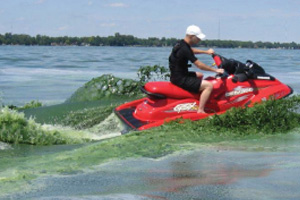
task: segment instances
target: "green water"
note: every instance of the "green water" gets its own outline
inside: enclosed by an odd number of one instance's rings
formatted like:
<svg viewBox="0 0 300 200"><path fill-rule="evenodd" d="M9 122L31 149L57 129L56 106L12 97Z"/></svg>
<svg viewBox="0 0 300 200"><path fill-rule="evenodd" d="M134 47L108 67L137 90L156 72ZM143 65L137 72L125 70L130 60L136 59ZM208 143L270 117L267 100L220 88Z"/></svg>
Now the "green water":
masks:
<svg viewBox="0 0 300 200"><path fill-rule="evenodd" d="M198 161L193 161L194 155L182 162L193 162L192 166L196 165L198 169L181 169L178 178L189 177L176 182L178 177L164 171L151 181L139 186L139 181L129 180L124 182L134 185L130 187L118 186L118 182L118 178L109 178L109 183L117 186L120 190L113 189L108 186L103 186L107 190L101 191L90 182L84 176L91 177L92 175L99 176L105 170L109 174L117 173L119 177L125 179L126 175L134 173L137 177L150 176L146 166L143 162L155 167L155 163L149 164L149 160L160 163L171 163L176 162L178 153L199 151L212 157L205 157L207 163L213 160L226 166L225 171L226 176L232 176L242 180L251 177L269 177L266 169L260 169L261 165L265 166L263 160L255 161L256 165L251 165L254 169L237 168L236 170L227 170L235 167L234 154L239 156L249 153L254 157L264 154L268 164L280 165L282 170L291 169L298 174L300 162L283 159L273 160L272 153L278 153L284 157L298 158L300 147L300 131L299 96L277 101L268 101L252 108L242 109L234 109L221 116L217 116L196 122L186 121L184 123L172 122L156 128L140 132L131 132L125 135L119 134L124 127L113 113L113 108L122 103L140 97L139 92L133 96L124 98L111 94L105 97L100 95L95 99L88 101L77 100L73 102L68 101L62 104L16 111L2 108L0 116L1 130L0 135L1 141L6 143L0 143L0 199L24 197L29 198L43 196L43 190L50 198L56 192L61 193L62 199L74 195L86 194L90 197L106 194L121 194L120 199L126 199L126 194L133 195L133 198L163 198L171 194L173 190L194 186L216 184L218 179L224 181L218 171L210 170L214 163L204 166ZM85 193L78 194L75 187L68 192L62 192L52 181L57 180L62 185L67 178L73 181L79 178L81 183L87 182ZM232 160L232 163L219 159L215 152L225 152L225 156ZM168 185L153 186L153 182L165 182L174 178L175 183ZM107 80L103 77L90 81L94 84L85 84L85 89L95 88L95 81ZM112 162L120 166L124 164L125 168L103 168L106 164ZM189 174L201 169L202 175L194 180ZM213 175L203 179L206 170ZM75 92L82 92L89 94L83 88ZM186 198L185 196L177 195L175 199ZM131 162L138 163L137 166L132 166ZM52 191L47 189L50 187L57 188ZM98 185L103 182L94 180ZM216 197L220 194L220 190L216 195L210 197ZM294 183L293 178L289 178L290 182ZM249 163L252 158L241 165ZM217 178L212 174L217 173ZM47 183L52 182L52 186ZM192 198L188 194L187 198Z"/></svg>
<svg viewBox="0 0 300 200"><path fill-rule="evenodd" d="M189 187L200 187L201 191L211 191L207 188L203 189L201 185L205 186L222 184L218 189L224 188L228 184L238 184L238 181L247 181L259 176L259 179L267 181L268 185L264 185L260 180L254 182L259 185L253 189L266 192L274 179L279 187L286 184L297 185L298 177L295 181L288 173L298 174L299 170L300 130L296 129L286 134L280 134L260 136L252 136L235 139L229 137L221 138L215 136L207 137L201 143L199 137L194 141L192 135L187 134L183 137L178 138L156 132L137 135L133 133L113 139L102 141L77 145L39 146L13 145L13 150L1 151L1 174L1 184L0 191L3 198L20 196L34 197L48 195L62 195L61 199L65 199L71 195L80 196L85 194L89 197L110 194L107 198L114 194L124 194L119 197L126 200L126 193L135 194L139 196L146 194L164 197L174 195L173 199L190 198L192 193L181 193L180 190ZM238 196L243 199L252 195L251 190L245 188L245 193ZM279 181L281 175L288 177L284 184ZM193 156L186 156L187 150L191 150ZM220 189L214 196L222 195ZM274 171L281 174L274 177ZM299 195L295 189L294 195ZM142 179L144 184L139 184ZM173 168L174 162L177 167ZM146 176L148 181L143 180ZM108 160L111 164L107 165ZM101 187L94 186L99 184ZM167 169L172 166L172 169Z"/></svg>

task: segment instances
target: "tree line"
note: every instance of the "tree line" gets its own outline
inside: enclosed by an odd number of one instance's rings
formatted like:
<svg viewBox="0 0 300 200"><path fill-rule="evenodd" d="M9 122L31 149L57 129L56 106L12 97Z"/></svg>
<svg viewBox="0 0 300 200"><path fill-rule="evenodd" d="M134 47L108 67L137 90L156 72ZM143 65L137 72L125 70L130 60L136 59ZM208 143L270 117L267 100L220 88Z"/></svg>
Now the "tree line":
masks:
<svg viewBox="0 0 300 200"><path fill-rule="evenodd" d="M31 36L24 34L19 34L5 33L4 35L0 34L0 45L27 45L60 46L76 45L79 46L138 46L155 47L172 46L179 40L175 38L169 38L161 37L163 38L150 37L146 39L140 38L135 37L131 35L122 35L119 33L115 33L115 35L106 37L95 36L85 37L70 37L66 36L60 37L53 37L42 35ZM198 44L202 47L209 47L232 48L271 48L296 49L300 49L300 44L293 42L289 43L269 42L265 42L257 41L259 42L245 41L223 40L205 40Z"/></svg>

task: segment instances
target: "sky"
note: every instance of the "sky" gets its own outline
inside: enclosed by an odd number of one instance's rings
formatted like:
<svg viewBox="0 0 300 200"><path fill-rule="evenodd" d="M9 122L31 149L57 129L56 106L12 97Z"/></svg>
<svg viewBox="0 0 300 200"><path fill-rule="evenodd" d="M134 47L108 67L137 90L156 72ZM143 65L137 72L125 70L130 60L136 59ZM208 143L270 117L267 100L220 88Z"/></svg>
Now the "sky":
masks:
<svg viewBox="0 0 300 200"><path fill-rule="evenodd" d="M108 36L117 33L143 38L154 37L178 38L183 38L187 27L193 24L198 25L206 35L208 40L213 39L230 40L274 42L293 42L300 43L300 0L1 0L0 13L0 34L4 34L8 32L15 34L27 34L35 37L37 34L51 36Z"/></svg>

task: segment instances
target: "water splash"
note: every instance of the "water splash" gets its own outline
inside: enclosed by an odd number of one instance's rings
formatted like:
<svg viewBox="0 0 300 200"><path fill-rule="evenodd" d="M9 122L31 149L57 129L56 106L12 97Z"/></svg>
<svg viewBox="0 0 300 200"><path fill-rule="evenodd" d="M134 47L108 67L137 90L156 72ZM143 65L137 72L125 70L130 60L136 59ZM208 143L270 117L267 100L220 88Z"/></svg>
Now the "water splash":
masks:
<svg viewBox="0 0 300 200"><path fill-rule="evenodd" d="M24 113L20 113L14 110L11 110L6 107L0 110L0 141L7 143L18 143L38 145L68 144L83 143L96 140L100 140L118 136L120 136L121 132L124 128L116 115L112 113L112 106L103 106L93 110L99 111L86 116L86 112L90 113L88 108L85 112L74 113L71 115L73 119L76 118L73 126L73 121L70 125L56 124L37 124L33 118L26 119ZM78 120L86 125L78 127L76 126L79 124ZM83 120L76 115L84 115L85 119ZM99 114L103 117L100 119L94 120Z"/></svg>
<svg viewBox="0 0 300 200"><path fill-rule="evenodd" d="M8 144L4 143L0 141L0 150L4 150L11 149L13 148Z"/></svg>
<svg viewBox="0 0 300 200"><path fill-rule="evenodd" d="M42 125L37 123L32 119L25 119L24 113L20 113L14 110L10 110L9 108L5 107L0 110L0 141L7 143L20 143L36 145L40 145L63 144L73 144L86 142L91 140L84 137L76 137L76 133L75 135L73 130L71 135L65 133L69 131L60 131L56 128L51 128L50 126Z"/></svg>
<svg viewBox="0 0 300 200"><path fill-rule="evenodd" d="M53 131L58 131L61 135L63 138L67 138L68 140L72 141L72 140L76 141L75 144L78 143L82 143L91 141L100 140L102 139L99 135L93 132L86 130L78 130L68 126L56 125L46 124L41 125L42 129L50 132ZM70 142L69 144L73 144L74 143ZM79 142L80 141L82 142Z"/></svg>
<svg viewBox="0 0 300 200"><path fill-rule="evenodd" d="M102 140L114 137L120 136L121 132L124 128L123 124L120 121L117 116L113 113L111 113L111 114L98 124L95 125L90 128L79 130L69 126L43 124L42 126L45 130L52 131L59 131L64 137L69 138L75 138L80 140L81 139L94 141L98 140Z"/></svg>
<svg viewBox="0 0 300 200"><path fill-rule="evenodd" d="M99 124L96 125L89 129L87 130L91 132L91 133L95 133L98 137L99 140L106 139L119 136L121 135L121 132L124 128L123 124L122 124L117 116L113 113L112 113L103 121Z"/></svg>

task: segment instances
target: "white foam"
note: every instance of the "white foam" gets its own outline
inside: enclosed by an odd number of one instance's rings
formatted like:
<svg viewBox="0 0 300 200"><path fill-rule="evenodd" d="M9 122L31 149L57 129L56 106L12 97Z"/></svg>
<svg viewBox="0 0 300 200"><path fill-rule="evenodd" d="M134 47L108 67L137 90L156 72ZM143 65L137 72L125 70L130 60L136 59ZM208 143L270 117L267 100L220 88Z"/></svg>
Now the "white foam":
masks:
<svg viewBox="0 0 300 200"><path fill-rule="evenodd" d="M113 113L112 113L104 120L99 124L96 125L89 129L87 130L90 131L90 132L95 134L101 139L105 139L113 137L120 136L123 129L124 128L121 123L117 116Z"/></svg>
<svg viewBox="0 0 300 200"><path fill-rule="evenodd" d="M69 127L58 125L52 125L46 124L42 125L43 129L51 131L55 130L58 131L65 136L69 138L80 139L101 140L102 140L114 137L121 136L121 131L124 128L121 123L117 117L113 112L111 115L110 115L103 121L99 124L96 125L91 128L84 130L77 130L71 127Z"/></svg>
<svg viewBox="0 0 300 200"><path fill-rule="evenodd" d="M12 148L9 144L5 143L4 143L0 141L0 150L12 149Z"/></svg>
<svg viewBox="0 0 300 200"><path fill-rule="evenodd" d="M95 140L99 140L102 138L97 135L89 131L83 130L77 130L71 127L64 126L60 125L57 125L43 124L42 127L44 130L53 131L57 131L63 135L64 136L71 139L86 139Z"/></svg>

